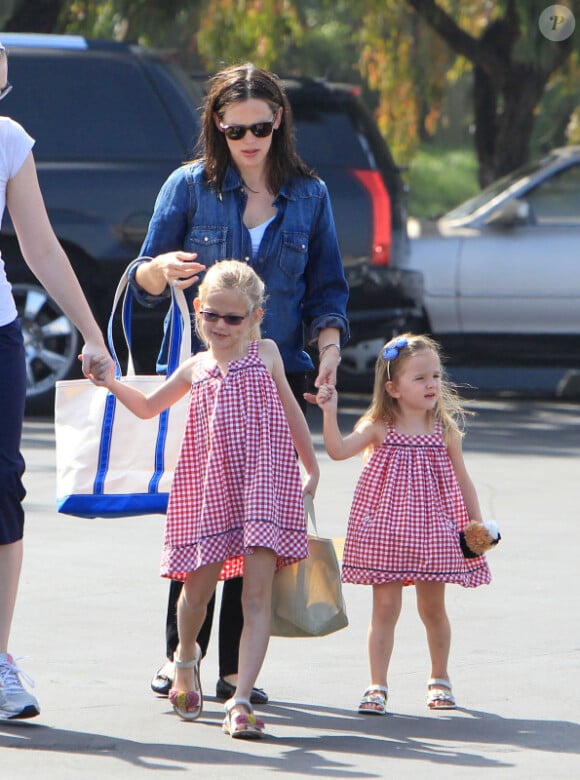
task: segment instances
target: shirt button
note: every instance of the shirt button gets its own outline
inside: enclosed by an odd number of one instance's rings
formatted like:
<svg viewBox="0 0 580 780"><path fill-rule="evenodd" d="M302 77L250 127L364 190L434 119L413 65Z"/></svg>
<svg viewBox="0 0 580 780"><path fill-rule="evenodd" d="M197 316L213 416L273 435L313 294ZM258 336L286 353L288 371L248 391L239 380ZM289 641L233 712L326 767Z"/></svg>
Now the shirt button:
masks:
<svg viewBox="0 0 580 780"><path fill-rule="evenodd" d="M209 240L208 236L204 236L204 239L203 239L206 244Z"/></svg>

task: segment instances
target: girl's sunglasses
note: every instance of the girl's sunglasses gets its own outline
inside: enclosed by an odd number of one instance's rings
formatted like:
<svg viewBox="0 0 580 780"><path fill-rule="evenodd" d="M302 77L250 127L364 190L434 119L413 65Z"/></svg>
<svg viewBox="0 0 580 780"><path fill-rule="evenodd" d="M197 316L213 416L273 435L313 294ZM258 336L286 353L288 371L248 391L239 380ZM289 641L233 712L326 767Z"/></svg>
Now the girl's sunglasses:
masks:
<svg viewBox="0 0 580 780"><path fill-rule="evenodd" d="M201 310L199 313L203 320L212 323L218 322L221 318L227 325L235 326L239 326L248 315L235 315L231 314L225 315L220 315L214 312Z"/></svg>
<svg viewBox="0 0 580 780"><path fill-rule="evenodd" d="M219 126L221 130L229 140L238 141L244 138L249 129L256 138L265 138L271 135L275 118L270 121L260 122L250 125L223 125L220 120Z"/></svg>

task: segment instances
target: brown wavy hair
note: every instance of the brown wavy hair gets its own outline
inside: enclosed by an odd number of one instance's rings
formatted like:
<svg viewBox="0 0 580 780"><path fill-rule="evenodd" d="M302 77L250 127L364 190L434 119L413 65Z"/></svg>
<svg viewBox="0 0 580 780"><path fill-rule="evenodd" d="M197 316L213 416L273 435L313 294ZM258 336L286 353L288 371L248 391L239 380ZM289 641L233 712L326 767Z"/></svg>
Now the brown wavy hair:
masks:
<svg viewBox="0 0 580 780"><path fill-rule="evenodd" d="M275 74L249 63L227 67L209 79L209 89L202 117L202 127L198 146L202 151L200 159L204 164L208 183L220 194L227 167L233 164L224 134L215 125L214 114L222 118L227 108L233 104L252 99L262 100L268 104L273 115L282 107L283 111L280 127L272 132L272 142L268 156L267 184L269 191L276 195L286 179L293 176L314 178L315 174L300 157L296 150L291 106L280 81Z"/></svg>

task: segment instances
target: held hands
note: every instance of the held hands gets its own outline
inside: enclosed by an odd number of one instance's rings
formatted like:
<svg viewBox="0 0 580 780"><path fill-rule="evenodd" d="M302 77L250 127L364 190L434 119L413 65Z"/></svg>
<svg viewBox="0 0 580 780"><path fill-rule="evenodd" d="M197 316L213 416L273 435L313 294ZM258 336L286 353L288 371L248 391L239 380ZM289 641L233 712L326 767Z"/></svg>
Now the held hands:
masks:
<svg viewBox="0 0 580 780"><path fill-rule="evenodd" d="M110 369L114 375L114 363L109 353L103 344L99 344L87 341L84 345L81 354L77 357L82 363L82 368L83 374L86 378L93 379L92 375L93 367L97 363L101 366L103 371Z"/></svg>
<svg viewBox="0 0 580 780"><path fill-rule="evenodd" d="M336 411L338 404L338 394L335 387L330 384L323 384L318 390L317 394L304 393L305 400L313 404L317 404L323 411Z"/></svg>
<svg viewBox="0 0 580 780"><path fill-rule="evenodd" d="M115 379L115 368L113 360L108 355L104 356L100 355L92 355L86 372L83 367L83 374L92 381L95 385L100 386L109 387ZM79 361L83 357L79 355Z"/></svg>

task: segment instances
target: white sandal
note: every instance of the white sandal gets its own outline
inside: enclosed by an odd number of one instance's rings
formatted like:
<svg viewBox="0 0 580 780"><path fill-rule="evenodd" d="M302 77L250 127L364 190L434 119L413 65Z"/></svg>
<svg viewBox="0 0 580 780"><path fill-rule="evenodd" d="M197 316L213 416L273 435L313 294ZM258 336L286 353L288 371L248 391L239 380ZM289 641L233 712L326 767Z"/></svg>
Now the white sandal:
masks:
<svg viewBox="0 0 580 780"><path fill-rule="evenodd" d="M186 691L179 691L173 687L169 692L168 698L176 714L185 721L192 721L196 719L201 715L203 704L203 699L199 666L202 654L199 645L196 645L196 654L194 659L190 661L182 661L174 657L175 668L190 669L194 669L193 680L193 689Z"/></svg>
<svg viewBox="0 0 580 780"><path fill-rule="evenodd" d="M427 705L429 709L441 710L456 709L456 702L452 692L452 687L449 680L442 678L430 678L428 684Z"/></svg>
<svg viewBox="0 0 580 780"><path fill-rule="evenodd" d="M362 698L359 704L358 713L372 715L387 715L386 705L388 698L388 689L386 686L372 685L365 690ZM373 705L371 706L364 706L366 705Z"/></svg>

